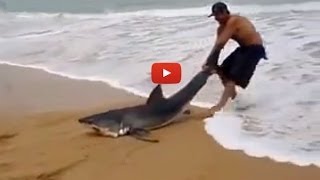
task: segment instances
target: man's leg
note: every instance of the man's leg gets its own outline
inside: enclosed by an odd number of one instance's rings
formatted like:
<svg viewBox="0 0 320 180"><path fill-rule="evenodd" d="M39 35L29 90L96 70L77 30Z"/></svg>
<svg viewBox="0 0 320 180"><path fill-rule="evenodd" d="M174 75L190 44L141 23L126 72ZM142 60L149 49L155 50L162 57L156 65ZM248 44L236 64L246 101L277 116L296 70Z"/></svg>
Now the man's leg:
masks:
<svg viewBox="0 0 320 180"><path fill-rule="evenodd" d="M238 59L242 56L241 52L242 53L240 48L236 48L228 57L226 57L222 64L217 68L216 67L216 72L218 75L224 87L224 90L222 95L218 103L210 109L211 114L219 110L224 107L227 102L229 98L234 99L236 96L236 90L235 88L236 84L232 79L231 81L230 77L235 77L231 74L234 74L235 68L237 68L238 63L239 63Z"/></svg>
<svg viewBox="0 0 320 180"><path fill-rule="evenodd" d="M233 81L229 80L230 82L229 83L233 83L234 85L233 89L234 89L233 93L232 93L230 98L233 100L233 98L234 100L237 95L236 89L236 85ZM223 82L224 88L228 87L226 86L229 85L228 82L229 81L227 81Z"/></svg>
<svg viewBox="0 0 320 180"><path fill-rule="evenodd" d="M235 86L236 86L235 82L234 82L230 80L228 80L228 81L224 83L224 91L220 99L219 103L216 104L218 105L213 106L210 110L214 112L221 110L221 108L223 108L226 104L229 98L233 99L235 98L237 93L236 92Z"/></svg>

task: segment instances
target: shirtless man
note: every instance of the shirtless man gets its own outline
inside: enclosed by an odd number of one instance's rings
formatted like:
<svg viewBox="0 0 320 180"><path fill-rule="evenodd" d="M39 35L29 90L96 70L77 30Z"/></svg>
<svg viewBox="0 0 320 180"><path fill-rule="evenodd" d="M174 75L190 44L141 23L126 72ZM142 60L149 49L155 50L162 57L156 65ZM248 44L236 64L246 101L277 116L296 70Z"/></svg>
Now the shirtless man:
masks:
<svg viewBox="0 0 320 180"><path fill-rule="evenodd" d="M216 41L212 50L205 63L202 68L218 74L224 86L224 91L218 103L211 108L211 113L222 110L229 98L234 99L236 96L236 86L239 86L244 89L248 86L250 80L253 75L259 60L263 58L267 59L261 36L256 30L254 26L247 18L237 15L231 15L226 4L222 2L218 2L212 5L212 13L208 17L214 16L216 20L219 24ZM237 42L239 46L226 58L220 66L218 64L218 59L221 51L229 39L232 39Z"/></svg>

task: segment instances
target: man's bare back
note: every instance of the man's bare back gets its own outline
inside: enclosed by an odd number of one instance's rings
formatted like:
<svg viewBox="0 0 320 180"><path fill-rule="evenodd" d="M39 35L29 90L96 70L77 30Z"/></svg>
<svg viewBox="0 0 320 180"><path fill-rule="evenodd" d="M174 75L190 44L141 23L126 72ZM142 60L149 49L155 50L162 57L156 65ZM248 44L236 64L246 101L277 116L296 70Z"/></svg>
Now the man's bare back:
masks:
<svg viewBox="0 0 320 180"><path fill-rule="evenodd" d="M232 35L231 38L239 44L239 46L259 45L263 44L263 42L259 32L256 31L256 29L252 23L245 17L238 15L230 15L230 17L227 23L228 25L230 22L230 28L231 26L234 30ZM221 24L220 25L218 28L218 32L219 34L223 31L226 26L227 25Z"/></svg>

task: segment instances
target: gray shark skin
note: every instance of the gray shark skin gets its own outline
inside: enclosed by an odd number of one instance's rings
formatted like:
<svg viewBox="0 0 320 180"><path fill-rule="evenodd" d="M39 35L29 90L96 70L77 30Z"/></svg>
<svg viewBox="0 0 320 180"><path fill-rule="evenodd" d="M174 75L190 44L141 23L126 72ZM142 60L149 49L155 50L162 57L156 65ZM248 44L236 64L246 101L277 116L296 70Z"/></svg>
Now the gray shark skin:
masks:
<svg viewBox="0 0 320 180"><path fill-rule="evenodd" d="M97 132L105 136L110 136L115 138L120 136L129 135L141 140L152 142L160 142L157 140L143 138L150 134L150 130L157 129L168 125L172 122L174 117L181 113L188 104L206 83L211 74L205 71L201 71L195 75L188 84L169 98L164 98L161 85L157 85L150 94L145 104L135 106L112 110L105 112L96 114L79 119L78 122L92 128Z"/></svg>

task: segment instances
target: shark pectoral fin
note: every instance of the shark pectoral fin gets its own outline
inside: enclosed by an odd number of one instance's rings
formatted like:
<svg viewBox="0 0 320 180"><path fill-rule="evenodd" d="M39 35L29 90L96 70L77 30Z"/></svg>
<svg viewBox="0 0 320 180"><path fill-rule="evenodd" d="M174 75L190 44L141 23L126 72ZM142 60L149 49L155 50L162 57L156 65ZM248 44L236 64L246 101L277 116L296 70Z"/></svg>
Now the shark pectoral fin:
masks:
<svg viewBox="0 0 320 180"><path fill-rule="evenodd" d="M158 143L159 141L160 140L146 138L146 136L150 135L150 131L149 131L145 129L139 128L135 128L137 129L133 129L130 131L130 135L134 137L139 140L150 142L154 143Z"/></svg>
<svg viewBox="0 0 320 180"><path fill-rule="evenodd" d="M147 100L146 104L150 105L151 104L155 102L161 101L161 100L165 99L163 95L163 91L162 90L161 85L157 85L152 91L150 94L148 99Z"/></svg>

